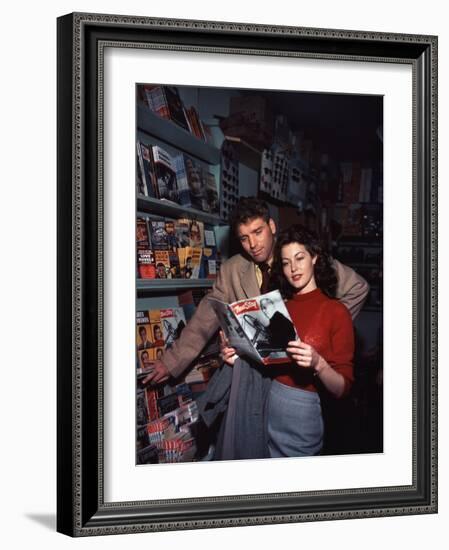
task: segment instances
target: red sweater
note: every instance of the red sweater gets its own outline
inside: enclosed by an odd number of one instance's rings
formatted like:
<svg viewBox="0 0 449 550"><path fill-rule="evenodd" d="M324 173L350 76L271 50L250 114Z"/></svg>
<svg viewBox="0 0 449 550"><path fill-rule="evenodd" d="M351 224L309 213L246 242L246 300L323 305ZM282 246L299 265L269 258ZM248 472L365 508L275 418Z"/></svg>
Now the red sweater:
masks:
<svg viewBox="0 0 449 550"><path fill-rule="evenodd" d="M286 303L287 308L301 340L310 345L327 361L332 368L343 376L345 380L345 389L343 395L348 393L353 381L354 334L351 316L346 307L337 300L331 299L322 293L320 288L305 294L296 295ZM293 363L275 367L274 379L284 384L310 391L317 391L316 383L317 381L312 368L303 368Z"/></svg>

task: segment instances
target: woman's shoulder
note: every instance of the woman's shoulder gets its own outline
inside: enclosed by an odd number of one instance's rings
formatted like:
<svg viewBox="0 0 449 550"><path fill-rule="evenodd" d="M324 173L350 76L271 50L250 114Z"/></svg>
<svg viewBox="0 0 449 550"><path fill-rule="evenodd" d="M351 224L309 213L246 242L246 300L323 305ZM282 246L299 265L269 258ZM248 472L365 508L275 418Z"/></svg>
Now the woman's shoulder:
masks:
<svg viewBox="0 0 449 550"><path fill-rule="evenodd" d="M351 319L350 313L346 306L336 298L331 298L327 296L323 295L323 308L326 314L332 314L334 317L337 316L340 318L347 318Z"/></svg>

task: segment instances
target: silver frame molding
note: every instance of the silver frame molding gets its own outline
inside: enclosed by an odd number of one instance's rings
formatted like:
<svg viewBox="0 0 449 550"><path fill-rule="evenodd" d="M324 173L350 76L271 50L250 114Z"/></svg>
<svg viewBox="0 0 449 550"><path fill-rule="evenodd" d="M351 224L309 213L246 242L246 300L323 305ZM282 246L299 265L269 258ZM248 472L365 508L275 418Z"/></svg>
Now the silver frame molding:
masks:
<svg viewBox="0 0 449 550"><path fill-rule="evenodd" d="M76 13L58 18L58 495L57 530L71 536L83 536L296 522L431 513L437 513L437 37L429 36L202 21ZM413 342L413 482L410 486L384 487L346 490L149 501L105 503L103 494L103 56L106 46L126 48L146 48L281 57L285 56L411 64L413 72Z"/></svg>

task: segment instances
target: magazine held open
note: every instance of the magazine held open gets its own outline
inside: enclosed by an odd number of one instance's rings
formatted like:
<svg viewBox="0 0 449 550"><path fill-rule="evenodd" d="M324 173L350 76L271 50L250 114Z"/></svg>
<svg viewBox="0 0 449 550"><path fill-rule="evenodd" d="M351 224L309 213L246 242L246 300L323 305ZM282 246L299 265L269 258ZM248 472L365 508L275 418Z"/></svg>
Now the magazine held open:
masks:
<svg viewBox="0 0 449 550"><path fill-rule="evenodd" d="M244 355L265 365L279 363L284 363L291 360L286 351L288 342L299 338L280 293L277 289L268 293L252 298L238 301L228 304L212 297L208 298L213 306L223 330L229 342L229 347L234 347L239 355Z"/></svg>

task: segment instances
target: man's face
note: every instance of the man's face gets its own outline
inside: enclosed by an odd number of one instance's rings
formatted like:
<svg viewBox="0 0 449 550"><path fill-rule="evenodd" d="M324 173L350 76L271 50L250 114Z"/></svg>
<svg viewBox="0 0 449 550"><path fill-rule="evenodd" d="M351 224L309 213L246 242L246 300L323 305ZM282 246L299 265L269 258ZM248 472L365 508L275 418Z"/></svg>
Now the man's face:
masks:
<svg viewBox="0 0 449 550"><path fill-rule="evenodd" d="M237 228L237 235L244 250L256 263L263 263L271 260L273 249L276 230L276 225L271 218L267 223L263 218L258 217L241 224Z"/></svg>
<svg viewBox="0 0 449 550"><path fill-rule="evenodd" d="M140 330L139 328L139 332L141 340L144 341L147 339L147 333L145 328L143 326Z"/></svg>

